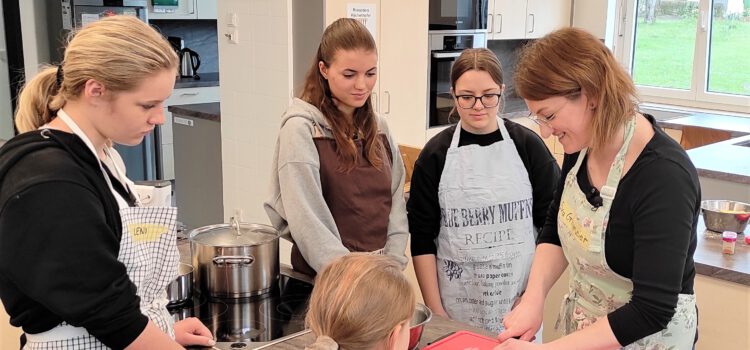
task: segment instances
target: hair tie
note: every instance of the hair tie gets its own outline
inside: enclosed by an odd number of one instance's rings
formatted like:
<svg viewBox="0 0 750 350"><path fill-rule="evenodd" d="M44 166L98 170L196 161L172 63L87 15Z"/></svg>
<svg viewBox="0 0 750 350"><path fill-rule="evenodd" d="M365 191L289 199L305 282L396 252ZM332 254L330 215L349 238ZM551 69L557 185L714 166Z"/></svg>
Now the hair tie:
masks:
<svg viewBox="0 0 750 350"><path fill-rule="evenodd" d="M330 337L325 335L320 335L322 336L318 336L313 344L305 348L307 350L335 350L339 349L338 343Z"/></svg>
<svg viewBox="0 0 750 350"><path fill-rule="evenodd" d="M61 88L64 76L64 72L63 69L62 64L59 64L57 68L56 77L56 82L58 90Z"/></svg>

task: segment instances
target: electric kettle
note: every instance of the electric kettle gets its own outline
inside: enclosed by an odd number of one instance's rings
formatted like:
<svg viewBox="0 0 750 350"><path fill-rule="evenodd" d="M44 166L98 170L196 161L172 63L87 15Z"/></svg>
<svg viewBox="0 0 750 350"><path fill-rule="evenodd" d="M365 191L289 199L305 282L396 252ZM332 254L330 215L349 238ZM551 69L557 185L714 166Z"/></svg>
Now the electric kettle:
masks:
<svg viewBox="0 0 750 350"><path fill-rule="evenodd" d="M188 48L183 48L180 52L180 76L184 78L189 78L200 79L197 71L200 66L200 58L199 54L192 50Z"/></svg>

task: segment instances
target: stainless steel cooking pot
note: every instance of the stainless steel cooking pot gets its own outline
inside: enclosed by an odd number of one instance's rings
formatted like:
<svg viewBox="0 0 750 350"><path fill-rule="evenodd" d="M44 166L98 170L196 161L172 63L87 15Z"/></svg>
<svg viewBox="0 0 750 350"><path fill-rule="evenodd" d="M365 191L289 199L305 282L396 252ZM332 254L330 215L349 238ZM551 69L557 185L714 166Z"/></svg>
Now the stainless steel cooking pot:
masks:
<svg viewBox="0 0 750 350"><path fill-rule="evenodd" d="M188 264L180 263L178 267L178 277L167 286L167 294L169 302L168 305L172 306L181 304L189 300L192 296L193 272L193 267Z"/></svg>
<svg viewBox="0 0 750 350"><path fill-rule="evenodd" d="M191 231L189 238L191 242L193 263L195 270L195 278L201 292L217 298L242 298L262 294L267 292L276 285L279 278L278 231L268 225L235 222L228 224L221 224L202 227Z"/></svg>

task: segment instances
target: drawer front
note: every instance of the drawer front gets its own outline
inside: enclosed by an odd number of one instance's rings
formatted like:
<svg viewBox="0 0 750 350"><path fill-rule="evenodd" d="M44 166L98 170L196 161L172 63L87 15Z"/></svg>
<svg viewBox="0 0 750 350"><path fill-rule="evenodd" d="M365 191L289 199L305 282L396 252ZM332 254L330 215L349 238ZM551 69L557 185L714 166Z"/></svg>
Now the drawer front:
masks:
<svg viewBox="0 0 750 350"><path fill-rule="evenodd" d="M203 103L219 102L220 98L220 91L218 86L213 87L205 87L189 88L175 89L170 97L165 102L165 107L176 105Z"/></svg>

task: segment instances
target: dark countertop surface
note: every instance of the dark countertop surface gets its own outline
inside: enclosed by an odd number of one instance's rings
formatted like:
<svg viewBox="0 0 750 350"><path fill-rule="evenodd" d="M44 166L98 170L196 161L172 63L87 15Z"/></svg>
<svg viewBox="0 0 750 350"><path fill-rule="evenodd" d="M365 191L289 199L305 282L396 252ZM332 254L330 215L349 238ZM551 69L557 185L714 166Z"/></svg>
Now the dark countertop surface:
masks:
<svg viewBox="0 0 750 350"><path fill-rule="evenodd" d="M201 73L199 72L200 79L198 80L191 78L177 78L175 84L175 89L187 88L200 87L208 87L219 86L219 72L211 72Z"/></svg>
<svg viewBox="0 0 750 350"><path fill-rule="evenodd" d="M727 131L731 132L734 136L742 136L750 134L750 117L741 117L717 114L712 114L696 113L685 117L663 120L659 121L659 125L664 128L681 129L685 126L692 126Z"/></svg>
<svg viewBox="0 0 750 350"><path fill-rule="evenodd" d="M173 113L173 115L187 117L199 118L217 122L221 122L221 117L220 102L215 102L211 103L203 103L197 104L177 105L169 106L168 111Z"/></svg>
<svg viewBox="0 0 750 350"><path fill-rule="evenodd" d="M746 184L750 184L750 135L748 135L688 150L687 152L691 160L697 169L700 176L731 182ZM737 144L748 143L744 146Z"/></svg>
<svg viewBox="0 0 750 350"><path fill-rule="evenodd" d="M721 234L706 230L702 215L701 215L697 230L697 247L694 256L696 271L699 274L735 283L750 287L750 246L744 242L744 237L750 234L750 227L746 229L743 235L739 235L736 243L735 254L731 255L721 253L723 243L721 238Z"/></svg>
<svg viewBox="0 0 750 350"><path fill-rule="evenodd" d="M725 131L729 132L735 137L729 140L715 143L692 149L687 151L700 176L731 182L746 184L750 184L750 161L739 161L750 159L750 147L737 146L736 144L745 141L750 141L750 118L715 114L697 113L684 117L658 121L660 127L672 129L681 129L685 126L690 126Z"/></svg>

